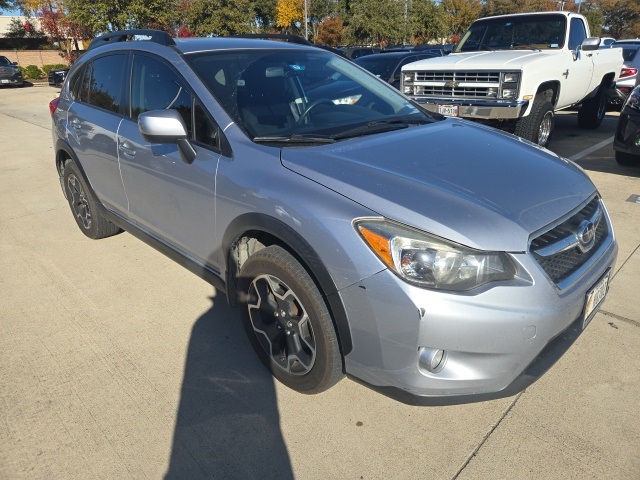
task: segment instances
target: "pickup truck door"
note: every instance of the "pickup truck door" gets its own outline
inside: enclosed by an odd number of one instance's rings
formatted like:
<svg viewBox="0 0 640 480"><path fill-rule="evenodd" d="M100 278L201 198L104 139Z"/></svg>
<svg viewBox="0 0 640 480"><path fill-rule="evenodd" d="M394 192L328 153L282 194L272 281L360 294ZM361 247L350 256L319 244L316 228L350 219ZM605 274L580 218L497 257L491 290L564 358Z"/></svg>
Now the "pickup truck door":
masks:
<svg viewBox="0 0 640 480"><path fill-rule="evenodd" d="M570 29L568 37L568 46L567 55L562 63L560 67L562 70L560 78L561 82L560 96L558 106L568 106L580 102L590 91L593 75L593 63L592 52L585 52L578 48L582 42L587 37L586 28L581 18L570 18Z"/></svg>

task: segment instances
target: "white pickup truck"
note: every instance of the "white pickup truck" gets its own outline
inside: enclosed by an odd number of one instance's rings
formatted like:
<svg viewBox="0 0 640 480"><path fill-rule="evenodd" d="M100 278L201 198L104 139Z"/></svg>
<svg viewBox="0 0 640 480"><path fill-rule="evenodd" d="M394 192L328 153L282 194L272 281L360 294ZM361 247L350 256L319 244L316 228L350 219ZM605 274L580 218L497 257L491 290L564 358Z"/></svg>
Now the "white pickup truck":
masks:
<svg viewBox="0 0 640 480"><path fill-rule="evenodd" d="M548 144L554 125L554 112L579 104L578 119L580 128L593 129L600 125L606 110L606 92L619 76L623 62L621 50L617 48L600 48L600 38L591 38L587 21L583 16L570 12L540 12L489 17L476 20L469 28L450 55L414 62L403 67L401 90L429 110L443 114L477 120L497 126L542 146Z"/></svg>

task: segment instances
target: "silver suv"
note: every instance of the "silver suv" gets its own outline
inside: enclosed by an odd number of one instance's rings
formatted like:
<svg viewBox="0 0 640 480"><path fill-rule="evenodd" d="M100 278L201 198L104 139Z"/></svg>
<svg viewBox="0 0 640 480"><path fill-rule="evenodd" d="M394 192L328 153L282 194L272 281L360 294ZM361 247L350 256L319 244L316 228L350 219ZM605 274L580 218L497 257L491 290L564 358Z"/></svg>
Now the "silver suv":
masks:
<svg viewBox="0 0 640 480"><path fill-rule="evenodd" d="M576 165L516 137L479 125L429 113L387 84L341 57L311 46L244 38L218 38L175 40L160 32L132 31L101 36L71 69L58 98L51 103L55 160L62 187L81 232L95 240L127 230L210 282L241 310L248 337L260 358L278 380L299 392L316 393L328 389L346 374L384 393L411 404L461 403L511 395L529 385L560 357L591 320L605 296L617 252L612 226L600 195L585 173Z"/></svg>

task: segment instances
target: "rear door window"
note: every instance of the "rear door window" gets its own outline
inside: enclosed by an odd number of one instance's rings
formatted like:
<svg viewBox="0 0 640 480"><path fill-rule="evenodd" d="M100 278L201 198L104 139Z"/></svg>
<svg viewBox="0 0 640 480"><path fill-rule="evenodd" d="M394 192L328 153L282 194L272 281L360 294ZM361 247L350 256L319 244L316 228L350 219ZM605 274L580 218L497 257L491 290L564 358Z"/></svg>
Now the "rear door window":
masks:
<svg viewBox="0 0 640 480"><path fill-rule="evenodd" d="M117 54L100 57L89 63L85 69L78 97L79 100L102 109L114 112L119 112L122 101L122 93L123 79L126 62L126 55L122 54Z"/></svg>

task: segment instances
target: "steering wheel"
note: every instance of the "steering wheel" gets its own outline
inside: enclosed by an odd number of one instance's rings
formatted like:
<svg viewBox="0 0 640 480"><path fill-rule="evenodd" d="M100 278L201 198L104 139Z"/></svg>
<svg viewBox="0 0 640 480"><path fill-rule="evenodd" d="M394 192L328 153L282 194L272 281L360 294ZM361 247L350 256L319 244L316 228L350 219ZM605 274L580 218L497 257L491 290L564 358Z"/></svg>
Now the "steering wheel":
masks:
<svg viewBox="0 0 640 480"><path fill-rule="evenodd" d="M324 103L333 105L333 101L325 98L321 99L319 99L314 101L309 104L301 114L299 118L297 119L296 124L301 124L306 117L308 116L312 109L313 109L317 106Z"/></svg>

